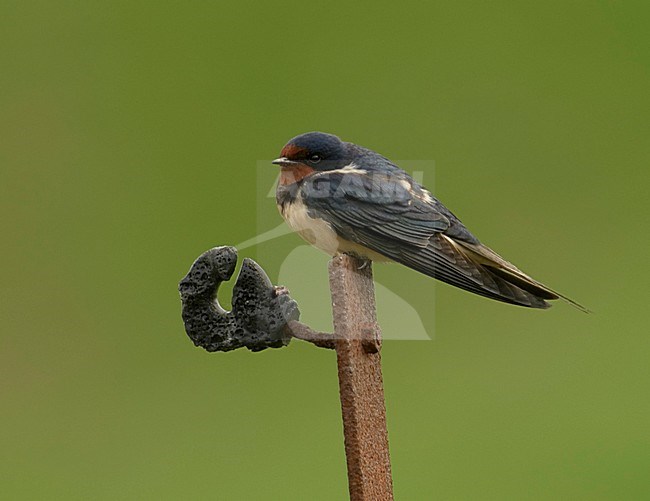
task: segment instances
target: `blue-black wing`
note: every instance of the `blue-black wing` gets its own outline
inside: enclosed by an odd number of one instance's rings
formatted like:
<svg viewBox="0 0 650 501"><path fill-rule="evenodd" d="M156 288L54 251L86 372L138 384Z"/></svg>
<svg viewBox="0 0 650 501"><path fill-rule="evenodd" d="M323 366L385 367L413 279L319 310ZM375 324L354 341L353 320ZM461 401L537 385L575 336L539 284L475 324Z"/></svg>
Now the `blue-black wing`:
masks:
<svg viewBox="0 0 650 501"><path fill-rule="evenodd" d="M310 216L323 219L330 223L340 237L370 249L393 260L425 274L474 293L509 303L544 309L549 306L543 299L557 299L557 294L526 275L481 244L450 211L402 171L385 173L349 170L319 173L305 180L298 194L308 209Z"/></svg>

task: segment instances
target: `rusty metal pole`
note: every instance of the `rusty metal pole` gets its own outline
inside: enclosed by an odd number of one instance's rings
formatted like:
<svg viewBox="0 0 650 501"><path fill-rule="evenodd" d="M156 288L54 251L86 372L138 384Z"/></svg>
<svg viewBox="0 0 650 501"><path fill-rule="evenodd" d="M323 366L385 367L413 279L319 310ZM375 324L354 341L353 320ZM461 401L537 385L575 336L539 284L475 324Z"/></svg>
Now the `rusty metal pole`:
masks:
<svg viewBox="0 0 650 501"><path fill-rule="evenodd" d="M371 264L347 255L334 256L329 265L329 272L339 379L350 497L351 501L376 501L393 500L392 482L386 423L380 352L381 340L376 314L374 287Z"/></svg>

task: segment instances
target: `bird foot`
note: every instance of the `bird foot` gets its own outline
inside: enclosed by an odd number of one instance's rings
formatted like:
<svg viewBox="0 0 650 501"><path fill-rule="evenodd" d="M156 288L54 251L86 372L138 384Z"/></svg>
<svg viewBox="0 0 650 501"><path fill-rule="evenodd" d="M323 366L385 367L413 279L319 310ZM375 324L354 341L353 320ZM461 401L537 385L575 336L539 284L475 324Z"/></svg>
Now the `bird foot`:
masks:
<svg viewBox="0 0 650 501"><path fill-rule="evenodd" d="M361 270L362 270L369 266L369 265L371 261L367 259L364 259L362 264L356 269Z"/></svg>

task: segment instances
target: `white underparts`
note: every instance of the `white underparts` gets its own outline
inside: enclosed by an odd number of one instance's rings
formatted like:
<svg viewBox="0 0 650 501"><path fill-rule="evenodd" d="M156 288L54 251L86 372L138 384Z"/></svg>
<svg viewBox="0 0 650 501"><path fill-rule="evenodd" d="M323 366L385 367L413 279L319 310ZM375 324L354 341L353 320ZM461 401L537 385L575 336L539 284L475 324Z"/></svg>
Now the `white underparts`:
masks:
<svg viewBox="0 0 650 501"><path fill-rule="evenodd" d="M331 225L322 219L309 217L307 208L301 199L300 193L295 200L285 206L282 214L288 225L304 239L311 244L330 255L334 255L338 251L339 241L336 232L332 229Z"/></svg>
<svg viewBox="0 0 650 501"><path fill-rule="evenodd" d="M359 244L340 238L333 229L331 225L324 220L319 218L312 218L308 213L308 211L299 194L292 203L285 205L284 211L280 210L285 220L291 229L297 233L310 244L331 256L341 253L354 253L360 257L376 261L389 261L390 259Z"/></svg>

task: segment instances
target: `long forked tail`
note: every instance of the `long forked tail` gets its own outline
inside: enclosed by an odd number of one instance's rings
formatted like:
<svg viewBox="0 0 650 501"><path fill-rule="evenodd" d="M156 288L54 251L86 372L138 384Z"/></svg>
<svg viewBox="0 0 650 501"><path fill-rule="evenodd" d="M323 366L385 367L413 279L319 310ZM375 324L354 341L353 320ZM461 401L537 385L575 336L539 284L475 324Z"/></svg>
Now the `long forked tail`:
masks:
<svg viewBox="0 0 650 501"><path fill-rule="evenodd" d="M553 290L524 273L511 263L505 260L487 246L480 244L479 245L471 244L459 243L471 257L494 274L498 276L521 289L541 298L552 300L560 299L569 304L577 309L586 313L592 313L589 309L561 294Z"/></svg>
<svg viewBox="0 0 650 501"><path fill-rule="evenodd" d="M443 234L436 234L426 248L415 251L403 251L397 260L403 264L423 273L455 286L482 296L508 303L526 307L544 309L552 306L546 301L561 299L583 312L590 312L585 307L558 293L533 279L484 245L460 241Z"/></svg>

